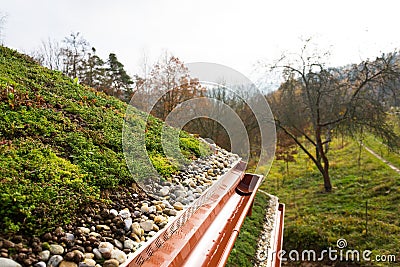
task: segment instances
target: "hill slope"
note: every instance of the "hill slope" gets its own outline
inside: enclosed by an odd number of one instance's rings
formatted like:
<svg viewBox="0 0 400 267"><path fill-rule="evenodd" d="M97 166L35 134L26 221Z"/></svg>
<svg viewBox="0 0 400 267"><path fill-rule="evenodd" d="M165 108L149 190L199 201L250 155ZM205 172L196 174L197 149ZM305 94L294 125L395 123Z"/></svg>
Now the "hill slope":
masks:
<svg viewBox="0 0 400 267"><path fill-rule="evenodd" d="M127 169L122 149L121 135L126 107L125 103L117 99L78 84L57 71L52 71L40 66L29 57L7 48L0 46L0 221L1 235L12 235L18 233L33 235L39 235L60 225L64 225L73 221L77 214L87 203L102 202L117 190L121 192L128 190L141 194L135 184L133 178ZM156 168L167 176L180 168L174 163L166 160L160 146L153 146L147 148L157 161ZM181 148L188 158L198 158L203 150L198 140L182 132ZM159 132L163 123L151 117L152 126L148 128L146 139L150 143L160 143ZM138 111L139 124L143 124L143 114Z"/></svg>

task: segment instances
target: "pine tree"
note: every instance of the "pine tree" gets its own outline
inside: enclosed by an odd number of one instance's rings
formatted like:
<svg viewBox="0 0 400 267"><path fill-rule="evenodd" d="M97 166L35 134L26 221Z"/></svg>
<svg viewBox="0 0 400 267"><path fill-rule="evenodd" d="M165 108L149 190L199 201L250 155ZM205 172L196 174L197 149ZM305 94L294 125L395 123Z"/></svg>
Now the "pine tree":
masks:
<svg viewBox="0 0 400 267"><path fill-rule="evenodd" d="M107 62L108 66L107 71L107 85L109 90L112 95L120 97L124 99L126 95L130 95L132 91L132 87L133 83L132 79L126 72L122 63L118 61L117 57L114 53L110 53ZM123 96L121 97L121 93Z"/></svg>
<svg viewBox="0 0 400 267"><path fill-rule="evenodd" d="M106 71L104 65L105 63L100 57L96 55L96 50L93 46L91 51L88 55L87 60L85 60L84 65L84 70L82 73L82 77L80 77L83 83L89 86L99 90L103 90Z"/></svg>

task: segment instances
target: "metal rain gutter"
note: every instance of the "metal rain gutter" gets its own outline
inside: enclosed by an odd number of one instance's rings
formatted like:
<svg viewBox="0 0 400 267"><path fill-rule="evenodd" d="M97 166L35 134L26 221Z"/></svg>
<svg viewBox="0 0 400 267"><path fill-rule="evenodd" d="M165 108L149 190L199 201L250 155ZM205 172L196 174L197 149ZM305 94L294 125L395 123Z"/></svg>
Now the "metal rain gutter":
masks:
<svg viewBox="0 0 400 267"><path fill-rule="evenodd" d="M263 176L254 174L244 173L246 162L238 161L233 168L224 175L187 209L177 215L175 219L153 237L146 246L141 248L128 258L127 263L121 266L133 267L140 266L209 266L224 266L228 258L246 216L251 214L251 210L257 190L263 180ZM282 246L282 239L284 206L280 204L281 208L277 214L275 227L272 233L275 237L274 248L278 252ZM276 257L270 262L274 264L269 266L280 266L280 260Z"/></svg>

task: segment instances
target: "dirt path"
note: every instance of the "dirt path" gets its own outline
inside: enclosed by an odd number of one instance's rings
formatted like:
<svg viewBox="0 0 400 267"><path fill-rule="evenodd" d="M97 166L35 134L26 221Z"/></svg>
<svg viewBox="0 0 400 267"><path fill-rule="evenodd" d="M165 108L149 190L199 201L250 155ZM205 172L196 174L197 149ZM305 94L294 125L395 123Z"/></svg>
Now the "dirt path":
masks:
<svg viewBox="0 0 400 267"><path fill-rule="evenodd" d="M383 158L371 149L365 145L363 143L363 146L367 151L380 160L388 166L395 171L400 174L400 169L396 167L388 161L387 160Z"/></svg>

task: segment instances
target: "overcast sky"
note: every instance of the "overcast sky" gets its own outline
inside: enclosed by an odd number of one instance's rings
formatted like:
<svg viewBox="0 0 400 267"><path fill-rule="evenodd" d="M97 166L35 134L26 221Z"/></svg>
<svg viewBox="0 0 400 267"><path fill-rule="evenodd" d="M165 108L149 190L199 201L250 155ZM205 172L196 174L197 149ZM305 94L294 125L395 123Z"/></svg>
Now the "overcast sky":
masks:
<svg viewBox="0 0 400 267"><path fill-rule="evenodd" d="M349 0L321 1L256 0L258 1L210 0L192 1L184 0L106 0L1 0L0 12L7 14L7 20L3 29L3 44L21 51L29 52L40 46L41 41L50 38L61 40L72 32L81 32L91 45L96 47L98 54L104 58L111 52L115 53L131 74L137 73L144 54L153 61L166 49L187 63L200 61L224 64L250 76L254 65L259 60L270 60L278 58L282 51L298 51L302 43L301 38L312 37L322 50L330 49L332 53L331 61L333 65L342 65L359 61L368 57L372 58L400 46L400 38L399 29L400 21L398 1L353 1Z"/></svg>

